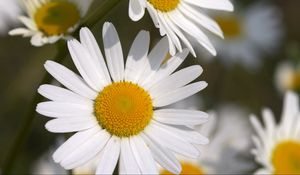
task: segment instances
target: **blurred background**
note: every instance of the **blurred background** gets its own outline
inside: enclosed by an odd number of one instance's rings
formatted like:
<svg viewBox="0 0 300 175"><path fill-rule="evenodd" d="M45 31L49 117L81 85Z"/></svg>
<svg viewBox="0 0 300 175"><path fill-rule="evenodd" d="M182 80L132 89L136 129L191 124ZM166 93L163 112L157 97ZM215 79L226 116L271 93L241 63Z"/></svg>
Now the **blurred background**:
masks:
<svg viewBox="0 0 300 175"><path fill-rule="evenodd" d="M260 112L263 107L271 107L278 120L281 114L283 92L287 90L300 91L300 73L298 64L300 64L300 22L299 17L300 1L296 0L235 0L235 13L224 15L210 11L209 15L219 23L225 34L225 41L211 37L218 50L217 58L211 58L202 47L197 50L197 59L190 55L182 67L193 64L199 64L203 67L204 72L200 79L208 82L208 87L196 97L202 102L194 105L203 110L215 110L227 104L238 106L250 112L243 117L247 118L251 112L260 116ZM41 47L33 47L27 38L8 36L7 31L15 26L20 26L16 19L18 14L2 14L1 9L5 9L11 0L0 0L0 15L6 15L6 20L0 20L0 26L4 24L3 31L0 35L0 96L2 100L0 100L0 168L9 149L20 127L34 94L36 94L42 78L46 73L43 65L45 61L53 59L56 53L55 45L48 45ZM58 134L49 133L44 127L47 118L36 114L31 132L26 141L20 148L13 172L30 172L35 162L50 149L56 148ZM144 29L151 32L152 46L157 42L160 37L148 14L138 22L131 21L128 16L128 0L124 1L109 14L105 20L113 22L119 33L124 51L126 56L131 43L139 30ZM91 29L102 47L101 31L103 20ZM65 59L64 65L75 70L70 58ZM92 10L102 1L96 1L90 10ZM20 14L25 13L20 10Z"/></svg>

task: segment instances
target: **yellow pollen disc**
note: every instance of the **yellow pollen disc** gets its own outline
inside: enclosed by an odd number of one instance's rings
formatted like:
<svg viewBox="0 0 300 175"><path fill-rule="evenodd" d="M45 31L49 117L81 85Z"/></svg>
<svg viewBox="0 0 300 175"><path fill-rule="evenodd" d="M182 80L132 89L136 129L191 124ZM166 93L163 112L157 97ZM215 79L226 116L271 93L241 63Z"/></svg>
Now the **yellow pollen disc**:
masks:
<svg viewBox="0 0 300 175"><path fill-rule="evenodd" d="M225 37L237 37L241 35L242 33L242 25L240 21L237 17L233 16L229 16L231 17L218 17L217 16L216 21L220 26L223 31Z"/></svg>
<svg viewBox="0 0 300 175"><path fill-rule="evenodd" d="M98 121L101 126L113 135L121 137L127 137L131 136L136 135L142 131L149 123L152 118L153 113L153 109L152 100L149 94L142 88L135 84L127 82L118 82L107 86L101 91L95 101L95 105L94 107L96 116Z"/></svg>
<svg viewBox="0 0 300 175"><path fill-rule="evenodd" d="M149 3L152 4L154 8L162 12L169 12L175 9L176 9L176 8L180 2L180 0L148 0Z"/></svg>
<svg viewBox="0 0 300 175"><path fill-rule="evenodd" d="M192 163L186 162L181 162L182 170L180 174L181 175L204 175L204 172L200 166ZM166 170L163 170L159 173L162 175L171 175L172 173Z"/></svg>
<svg viewBox="0 0 300 175"><path fill-rule="evenodd" d="M72 27L76 25L76 24L80 19L80 15L79 11L75 5L75 4L62 0L56 0L45 3L41 6L36 12L34 16L35 24L36 22L37 27L47 35L50 36L54 35L58 35L67 33L67 30Z"/></svg>
<svg viewBox="0 0 300 175"><path fill-rule="evenodd" d="M272 163L274 167L274 174L300 174L300 142L294 141L290 140L292 141L286 141L281 143L277 145L273 151L272 156Z"/></svg>
<svg viewBox="0 0 300 175"><path fill-rule="evenodd" d="M300 90L300 71L295 71L293 75L291 75L291 77L287 79L287 88L290 90Z"/></svg>

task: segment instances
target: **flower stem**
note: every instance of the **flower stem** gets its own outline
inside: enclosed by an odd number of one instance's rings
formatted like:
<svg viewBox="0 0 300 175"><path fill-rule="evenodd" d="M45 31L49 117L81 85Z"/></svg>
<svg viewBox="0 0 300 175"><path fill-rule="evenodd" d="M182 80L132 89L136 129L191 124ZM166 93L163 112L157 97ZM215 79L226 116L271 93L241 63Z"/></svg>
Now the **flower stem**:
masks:
<svg viewBox="0 0 300 175"><path fill-rule="evenodd" d="M32 127L35 115L35 110L37 103L41 101L43 97L36 93L33 98L30 104L28 111L23 120L21 127L18 131L15 139L7 154L5 161L2 167L2 173L6 175L11 174L16 159L18 154L30 132ZM121 2L121 0L106 0L89 15L83 21L81 26L86 26L91 27L95 25L99 21L103 19L117 4ZM58 49L57 54L54 60L59 63L63 61L66 57L68 53L67 51L67 47L65 42L62 41L57 43ZM43 78L39 84L46 84L52 81L54 79L46 72ZM78 36L80 28L79 28L74 32L74 36Z"/></svg>

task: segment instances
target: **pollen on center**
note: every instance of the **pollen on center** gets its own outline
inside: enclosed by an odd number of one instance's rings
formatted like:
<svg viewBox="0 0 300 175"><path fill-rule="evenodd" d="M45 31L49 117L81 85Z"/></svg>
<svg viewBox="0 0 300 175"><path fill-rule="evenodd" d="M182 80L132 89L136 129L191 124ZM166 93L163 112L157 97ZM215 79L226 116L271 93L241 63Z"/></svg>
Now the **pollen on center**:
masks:
<svg viewBox="0 0 300 175"><path fill-rule="evenodd" d="M177 7L180 2L180 0L148 0L149 3L153 5L154 8L160 11L165 12L169 12L173 10Z"/></svg>
<svg viewBox="0 0 300 175"><path fill-rule="evenodd" d="M39 7L35 13L34 17L37 27L47 35L51 36L52 35L58 35L67 33L69 28L73 27L79 22L80 18L80 13L77 7L73 3L66 1L51 1L43 4Z"/></svg>
<svg viewBox="0 0 300 175"><path fill-rule="evenodd" d="M300 174L300 142L291 140L288 140L278 144L274 149L272 155L272 162L274 169L274 174Z"/></svg>
<svg viewBox="0 0 300 175"><path fill-rule="evenodd" d="M128 82L118 82L107 86L101 91L95 101L94 109L96 117L101 127L105 129L110 133L117 136L122 137L127 137L139 134L149 123L152 118L153 114L153 109L152 100L148 92L139 86L135 84Z"/></svg>

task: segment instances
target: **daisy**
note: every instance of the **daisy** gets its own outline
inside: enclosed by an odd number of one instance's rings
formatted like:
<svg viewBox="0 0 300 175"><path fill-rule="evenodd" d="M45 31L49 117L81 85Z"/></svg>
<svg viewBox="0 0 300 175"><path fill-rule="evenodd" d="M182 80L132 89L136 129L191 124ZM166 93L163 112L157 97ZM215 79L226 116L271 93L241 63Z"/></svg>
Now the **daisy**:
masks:
<svg viewBox="0 0 300 175"><path fill-rule="evenodd" d="M300 65L298 64L293 63L293 62L286 61L279 64L276 69L275 76L274 78L276 87L279 91L279 92L283 93L290 90L295 91L300 91Z"/></svg>
<svg viewBox="0 0 300 175"><path fill-rule="evenodd" d="M180 156L179 159L182 166L182 170L181 174L240 174L252 172L250 171L254 169L255 164L251 163L251 158L250 154L246 154L251 146L251 142L250 137L252 132L252 128L250 127L250 123L247 117L248 115L246 110L238 106L230 105L226 105L219 108L216 112L212 112L209 121L205 125L198 127L197 126L197 130L206 136L210 137L210 143L205 147L201 147L201 157L197 159L185 158ZM161 174L172 174L166 170L162 168L161 170Z"/></svg>
<svg viewBox="0 0 300 175"><path fill-rule="evenodd" d="M254 69L259 67L261 62L261 58L266 54L271 54L276 52L280 45L280 42L283 36L283 31L281 13L278 8L269 3L263 3L259 2L251 6L246 10L238 9L233 13L229 14L225 13L219 13L214 16L219 25L223 29L225 40L220 40L219 38L213 37L212 43L216 46L216 49L219 54L220 59L227 65L231 65L235 63L239 63L243 65L249 69Z"/></svg>
<svg viewBox="0 0 300 175"><path fill-rule="evenodd" d="M256 148L252 151L255 156L257 162L264 166L255 173L258 174L300 174L300 131L299 104L299 100L297 95L291 92L287 92L285 96L283 107L283 111L281 120L279 124L275 124L275 119L273 113L268 109L263 109L263 119L265 127L264 129L255 116L251 116L251 120L252 124L256 131L257 135L253 137L253 140Z"/></svg>
<svg viewBox="0 0 300 175"><path fill-rule="evenodd" d="M119 165L119 173L124 174L154 174L159 173L155 161L170 171L177 174L181 171L180 164L173 154L176 153L195 158L199 156L199 152L194 145L207 144L209 140L197 132L184 126L201 124L207 121L208 115L202 111L173 109L164 107L197 93L206 87L207 83L202 81L188 84L202 74L202 68L197 65L191 66L173 73L184 60L188 54L188 50L178 53L165 63L161 64L168 50L167 39L163 38L148 55L150 38L148 32L142 31L138 34L132 45L127 58L126 64L124 64L122 48L115 27L110 23L105 23L103 27L103 37L106 62L91 32L86 27L80 30L81 43L76 40L68 41L69 50L74 63L80 73L81 77L65 67L52 61L47 61L44 66L48 72L68 89L58 87L51 85L43 85L39 88L38 92L52 101L39 103L36 109L38 113L53 118L45 126L50 132L59 133L77 132L53 153L54 161L61 164L65 169L73 169L98 156L96 174L112 174L118 161Z"/></svg>
<svg viewBox="0 0 300 175"><path fill-rule="evenodd" d="M17 16L21 13L21 9L19 7L18 1L16 0L8 0L10 1L4 0L0 0L0 35L7 35L7 30L8 32L9 27L11 27L11 25L15 25L17 22L17 20L15 20L15 16Z"/></svg>
<svg viewBox="0 0 300 175"><path fill-rule="evenodd" d="M80 21L86 14L92 1L93 0L83 0L85 1L77 0L22 0L27 12L28 16L20 16L19 19L26 27L24 28L17 28L9 32L10 35L21 35L24 37L31 37L31 44L35 46L42 46L45 44L50 44L54 43L60 39L66 39L71 37L70 35L76 28L79 25Z"/></svg>
<svg viewBox="0 0 300 175"><path fill-rule="evenodd" d="M170 54L173 55L176 53L176 47L181 53L182 49L182 43L189 49L192 54L196 57L191 41L195 41L197 43L201 45L209 51L212 55L216 55L215 49L211 43L208 38L203 32L200 26L221 37L224 37L221 30L217 23L202 13L204 9L213 9L218 10L233 11L233 6L229 0L204 0L200 1L190 0L129 0L129 14L130 18L134 21L139 21L144 15L146 9L147 9L155 25L159 29L161 36L166 35L169 42Z"/></svg>

